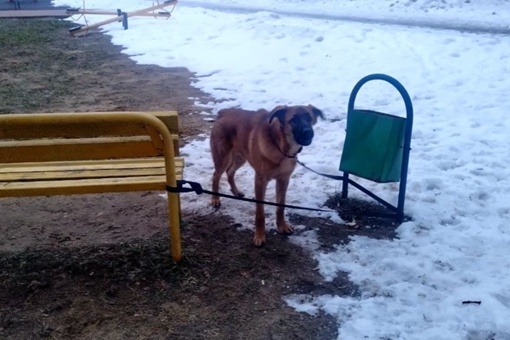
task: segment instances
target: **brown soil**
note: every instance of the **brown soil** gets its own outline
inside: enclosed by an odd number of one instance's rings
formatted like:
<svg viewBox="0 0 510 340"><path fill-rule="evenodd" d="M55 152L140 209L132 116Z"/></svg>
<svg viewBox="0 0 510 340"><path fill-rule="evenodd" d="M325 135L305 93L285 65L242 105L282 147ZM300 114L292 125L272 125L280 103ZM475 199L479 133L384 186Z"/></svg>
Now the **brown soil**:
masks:
<svg viewBox="0 0 510 340"><path fill-rule="evenodd" d="M356 295L356 290L344 276L330 283L325 283L315 269L316 263L306 251L279 235L271 235L269 244L261 248L252 247L250 232L240 230L229 218L213 211L196 217L183 208L182 240L184 259L180 264L173 264L168 252L167 212L165 202L157 192L140 193L0 199L0 334L0 338L13 339L147 339L333 339L337 337L336 319L324 314L313 316L296 312L285 304L284 296L295 293ZM193 102L208 102L212 99L193 87L194 75L184 68L167 69L154 66L136 65L102 34L94 33L82 38L73 38L67 33L70 23L49 19L16 20L4 19L0 23L0 113L63 112L137 110L175 110L179 112L182 143L210 130L210 124L198 112L206 110ZM326 251L360 230L324 222L320 235ZM388 222L364 232L381 237L392 237L394 225ZM290 220L305 225L315 225L317 221L293 215Z"/></svg>

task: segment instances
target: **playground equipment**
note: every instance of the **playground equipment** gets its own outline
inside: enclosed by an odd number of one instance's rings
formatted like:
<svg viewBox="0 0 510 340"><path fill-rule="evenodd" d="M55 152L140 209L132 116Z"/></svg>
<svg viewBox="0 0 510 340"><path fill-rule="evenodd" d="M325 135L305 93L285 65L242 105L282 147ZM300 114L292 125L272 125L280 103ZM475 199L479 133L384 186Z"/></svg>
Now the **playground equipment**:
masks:
<svg viewBox="0 0 510 340"><path fill-rule="evenodd" d="M168 19L170 16L177 3L177 0L166 0L160 3L159 0L151 6L146 8L130 12L123 12L120 8L114 11L73 8L66 9L66 14L72 16L78 14L83 16L88 15L112 15L115 17L90 25L87 24L74 27L68 30L74 36L80 36L86 34L89 30L97 28L101 26L115 22L121 22L124 29L128 29L128 17L141 16L163 17ZM173 6L173 8L169 11L162 9L169 6ZM160 9L162 11L155 12Z"/></svg>
<svg viewBox="0 0 510 340"><path fill-rule="evenodd" d="M342 198L347 199L349 184L355 187L386 207L392 212L389 216L402 220L404 216L404 207L413 120L413 106L409 95L401 83L394 78L384 74L372 74L363 78L356 84L351 93L348 104L346 135L339 170L343 171L342 182ZM354 104L357 95L362 86L372 80L382 80L388 82L398 90L404 101L406 110L406 118L376 111L355 109ZM349 178L350 174L378 183L400 182L397 207L392 205Z"/></svg>

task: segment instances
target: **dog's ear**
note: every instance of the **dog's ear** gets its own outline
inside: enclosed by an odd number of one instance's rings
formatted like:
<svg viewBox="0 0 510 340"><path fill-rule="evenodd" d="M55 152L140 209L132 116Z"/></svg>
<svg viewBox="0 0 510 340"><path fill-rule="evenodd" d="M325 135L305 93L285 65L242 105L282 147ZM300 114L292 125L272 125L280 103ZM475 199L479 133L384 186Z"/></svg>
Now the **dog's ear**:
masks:
<svg viewBox="0 0 510 340"><path fill-rule="evenodd" d="M315 118L317 118L319 117L324 120L325 118L325 117L322 111L319 109L312 105L308 105L308 108L313 115L314 113Z"/></svg>
<svg viewBox="0 0 510 340"><path fill-rule="evenodd" d="M277 106L277 107L273 109L270 113L269 123L270 125L275 117L279 119L279 120L283 125L284 121L284 118L288 107L286 106Z"/></svg>

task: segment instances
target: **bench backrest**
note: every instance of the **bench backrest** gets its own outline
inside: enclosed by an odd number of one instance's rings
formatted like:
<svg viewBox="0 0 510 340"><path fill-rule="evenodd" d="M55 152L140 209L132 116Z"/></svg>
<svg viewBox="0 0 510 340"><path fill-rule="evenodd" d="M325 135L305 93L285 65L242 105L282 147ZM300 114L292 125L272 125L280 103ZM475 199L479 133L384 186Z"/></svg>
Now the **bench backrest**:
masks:
<svg viewBox="0 0 510 340"><path fill-rule="evenodd" d="M88 160L157 157L164 155L165 138L172 140L173 155L178 155L178 120L176 111L143 113L137 112L110 112L50 114L16 114L0 115L0 163L42 162ZM164 135L170 132L170 137Z"/></svg>

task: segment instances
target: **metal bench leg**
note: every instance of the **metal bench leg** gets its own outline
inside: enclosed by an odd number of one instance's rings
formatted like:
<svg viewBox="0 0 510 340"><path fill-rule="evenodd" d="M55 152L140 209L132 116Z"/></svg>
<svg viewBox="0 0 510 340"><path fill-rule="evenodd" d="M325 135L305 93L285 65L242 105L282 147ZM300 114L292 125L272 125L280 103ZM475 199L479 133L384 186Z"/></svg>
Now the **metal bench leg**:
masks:
<svg viewBox="0 0 510 340"><path fill-rule="evenodd" d="M168 193L169 224L170 242L170 246L173 260L176 262L180 261L182 256L181 253L180 227L180 220L179 199L179 195L176 193Z"/></svg>

